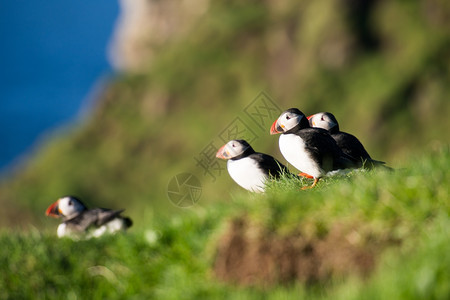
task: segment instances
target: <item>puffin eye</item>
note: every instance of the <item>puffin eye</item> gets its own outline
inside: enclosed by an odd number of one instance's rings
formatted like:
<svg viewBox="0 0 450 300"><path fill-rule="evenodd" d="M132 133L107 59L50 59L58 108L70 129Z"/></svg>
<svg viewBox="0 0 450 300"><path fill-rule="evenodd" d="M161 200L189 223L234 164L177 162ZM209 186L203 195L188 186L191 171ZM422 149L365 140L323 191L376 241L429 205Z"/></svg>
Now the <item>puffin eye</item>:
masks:
<svg viewBox="0 0 450 300"><path fill-rule="evenodd" d="M290 116L286 115L286 119L289 120L290 118Z"/></svg>
<svg viewBox="0 0 450 300"><path fill-rule="evenodd" d="M71 206L72 205L72 201L69 201L68 205Z"/></svg>
<svg viewBox="0 0 450 300"><path fill-rule="evenodd" d="M321 119L321 121L324 121L324 116L322 116Z"/></svg>

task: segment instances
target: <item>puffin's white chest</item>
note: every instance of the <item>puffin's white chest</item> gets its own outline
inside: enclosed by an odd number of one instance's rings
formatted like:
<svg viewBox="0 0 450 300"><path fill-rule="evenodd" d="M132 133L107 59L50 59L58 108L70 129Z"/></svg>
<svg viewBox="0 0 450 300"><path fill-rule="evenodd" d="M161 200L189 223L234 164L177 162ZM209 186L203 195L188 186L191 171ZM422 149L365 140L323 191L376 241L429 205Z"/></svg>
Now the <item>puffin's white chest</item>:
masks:
<svg viewBox="0 0 450 300"><path fill-rule="evenodd" d="M69 234L68 233L66 229L66 227L67 227L65 223L62 223L58 226L57 231L57 236L60 237L60 238L65 236Z"/></svg>
<svg viewBox="0 0 450 300"><path fill-rule="evenodd" d="M265 181L267 178L266 174L260 169L255 161L250 158L246 157L238 160L228 160L227 165L228 172L231 177L237 184L246 189L250 191L257 192L264 192Z"/></svg>
<svg viewBox="0 0 450 300"><path fill-rule="evenodd" d="M303 140L299 136L292 134L282 134L279 139L279 145L280 151L286 160L296 168L302 172L306 173L316 178L320 177L322 175L323 171L317 162L312 159L306 148Z"/></svg>

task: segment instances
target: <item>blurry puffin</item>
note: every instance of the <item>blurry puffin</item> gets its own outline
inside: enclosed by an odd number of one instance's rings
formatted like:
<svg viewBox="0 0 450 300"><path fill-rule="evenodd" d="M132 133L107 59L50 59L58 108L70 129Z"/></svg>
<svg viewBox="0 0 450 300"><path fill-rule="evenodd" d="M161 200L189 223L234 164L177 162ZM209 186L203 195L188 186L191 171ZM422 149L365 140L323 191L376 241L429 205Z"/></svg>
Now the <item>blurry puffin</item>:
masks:
<svg viewBox="0 0 450 300"><path fill-rule="evenodd" d="M231 177L237 184L246 189L253 192L264 192L265 188L265 181L271 176L272 176L278 179L283 172L289 172L287 168L273 157L266 154L255 152L253 148L244 140L231 140L219 149L216 155L216 158L227 159L227 169Z"/></svg>
<svg viewBox="0 0 450 300"><path fill-rule="evenodd" d="M374 160L372 159L359 140L354 136L348 133L340 131L338 122L333 114L328 112L322 112L309 116L308 118L310 126L318 128L322 128L328 131L333 138L344 153L356 159L357 167L362 167L371 168L378 165L384 165L385 162Z"/></svg>
<svg viewBox="0 0 450 300"><path fill-rule="evenodd" d="M326 130L319 128L311 128L307 118L301 111L296 108L292 108L283 112L277 120L272 124L270 132L272 134L282 133L279 139L279 147L282 154L288 162L301 171L313 177L314 181L311 186L302 188L303 189L311 188L315 186L320 178L328 172L335 170L349 168L355 166L354 159L343 153L334 140Z"/></svg>
<svg viewBox="0 0 450 300"><path fill-rule="evenodd" d="M125 210L113 210L101 208L88 209L79 199L73 196L66 196L59 199L48 207L45 215L58 218L58 217L63 217L63 222L57 227L57 236L62 237L66 236L73 237L82 236L86 234L86 237L98 237L106 233L111 233L129 228L132 224L131 218L119 216Z"/></svg>

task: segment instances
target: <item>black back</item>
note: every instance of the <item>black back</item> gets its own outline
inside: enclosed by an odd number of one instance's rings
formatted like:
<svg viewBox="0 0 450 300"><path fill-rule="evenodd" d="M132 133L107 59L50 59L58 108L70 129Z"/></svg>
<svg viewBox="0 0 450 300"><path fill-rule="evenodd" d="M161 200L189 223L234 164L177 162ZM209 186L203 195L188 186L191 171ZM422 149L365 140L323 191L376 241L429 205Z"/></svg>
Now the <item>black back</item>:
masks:
<svg viewBox="0 0 450 300"><path fill-rule="evenodd" d="M384 165L385 163L381 161L373 160L368 153L362 144L354 135L344 132L340 131L339 124L336 118L332 113L327 112L325 113L336 125L328 130L335 142L345 155L349 156L354 163L355 163L355 167L360 168L360 167L371 168L377 165Z"/></svg>
<svg viewBox="0 0 450 300"><path fill-rule="evenodd" d="M355 158L357 162L357 167L372 168L375 166L384 165L385 162L374 160L371 157L365 149L361 142L354 136L348 133L344 132L338 132L330 135L335 139L337 144L342 150L346 154Z"/></svg>
<svg viewBox="0 0 450 300"><path fill-rule="evenodd" d="M348 133L344 132L339 132L331 134L334 139L343 152L351 156L356 158L360 158L364 160L370 160L371 158L367 151L365 149L361 142L354 136Z"/></svg>
<svg viewBox="0 0 450 300"><path fill-rule="evenodd" d="M334 170L355 167L356 163L354 158L345 154L340 148L328 132L327 130L320 128L305 128L297 131L295 134L302 138L313 160L317 162L322 168L326 172Z"/></svg>
<svg viewBox="0 0 450 300"><path fill-rule="evenodd" d="M125 210L113 210L101 208L94 208L96 209L86 210L74 217L65 221L66 225L71 229L79 232L86 231L90 227L99 227L107 223L117 217L120 217L120 214ZM131 226L131 220L127 218L126 222Z"/></svg>
<svg viewBox="0 0 450 300"><path fill-rule="evenodd" d="M283 173L284 172L289 173L289 169L280 162L271 156L263 153L262 153L255 152L249 155L248 156L248 157L253 159L258 162L258 165L260 168L266 175L276 177L274 178L279 178Z"/></svg>

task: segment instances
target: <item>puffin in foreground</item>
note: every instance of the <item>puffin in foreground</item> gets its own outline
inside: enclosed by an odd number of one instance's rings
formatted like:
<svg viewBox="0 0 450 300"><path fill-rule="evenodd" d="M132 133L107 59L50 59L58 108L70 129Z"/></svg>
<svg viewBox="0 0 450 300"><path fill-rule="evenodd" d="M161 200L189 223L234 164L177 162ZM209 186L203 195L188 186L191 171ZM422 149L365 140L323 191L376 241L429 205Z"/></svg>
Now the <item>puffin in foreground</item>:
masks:
<svg viewBox="0 0 450 300"><path fill-rule="evenodd" d="M362 144L355 136L345 132L340 131L338 122L333 114L328 112L321 112L310 116L308 118L310 126L318 128L322 128L328 131L337 144L341 149L344 153L356 159L357 167L371 168L375 166L383 165L386 163L381 161L373 160L366 150Z"/></svg>
<svg viewBox="0 0 450 300"><path fill-rule="evenodd" d="M269 155L257 152L251 147L249 143L244 140L231 140L219 149L216 155L216 158L227 159L227 169L231 177L237 184L246 189L253 192L264 192L267 179L271 176L275 178L279 178L283 172L289 172L287 168L273 157Z"/></svg>
<svg viewBox="0 0 450 300"><path fill-rule="evenodd" d="M101 208L88 209L79 199L73 196L66 196L59 199L48 207L45 215L58 218L62 216L63 222L57 227L57 236L60 237L98 237L106 233L113 233L119 231L124 231L132 225L131 219L120 215L124 210L113 210Z"/></svg>
<svg viewBox="0 0 450 300"><path fill-rule="evenodd" d="M355 167L355 163L353 158L343 153L335 141L326 130L319 128L311 128L307 118L301 111L296 108L292 108L283 112L277 120L271 126L270 133L275 134L282 133L279 139L279 147L282 154L288 162L298 169L314 178L314 182L311 186L301 188L303 189L312 188L316 185L320 178L330 171Z"/></svg>

